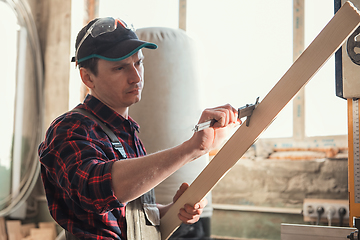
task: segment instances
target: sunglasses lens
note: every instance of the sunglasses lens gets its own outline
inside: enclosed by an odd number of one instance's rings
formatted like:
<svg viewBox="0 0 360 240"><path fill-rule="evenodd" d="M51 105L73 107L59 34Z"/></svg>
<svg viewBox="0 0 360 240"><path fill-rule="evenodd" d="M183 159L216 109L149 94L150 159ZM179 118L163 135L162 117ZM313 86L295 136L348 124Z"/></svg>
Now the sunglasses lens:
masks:
<svg viewBox="0 0 360 240"><path fill-rule="evenodd" d="M82 44L89 35L90 35L94 38L95 38L103 34L115 31L115 28L116 30L118 24L119 24L123 27L130 30L135 31L132 24L128 25L123 21L119 19L115 19L111 17L106 17L108 18L102 18L96 21L86 32L84 36L81 40L76 50L76 60L78 60L77 57L78 52Z"/></svg>
<svg viewBox="0 0 360 240"><path fill-rule="evenodd" d="M113 32L116 28L116 23L115 19L111 18L103 18L105 19L101 19L94 23L94 26L91 32L92 37L95 38L101 35L109 32Z"/></svg>

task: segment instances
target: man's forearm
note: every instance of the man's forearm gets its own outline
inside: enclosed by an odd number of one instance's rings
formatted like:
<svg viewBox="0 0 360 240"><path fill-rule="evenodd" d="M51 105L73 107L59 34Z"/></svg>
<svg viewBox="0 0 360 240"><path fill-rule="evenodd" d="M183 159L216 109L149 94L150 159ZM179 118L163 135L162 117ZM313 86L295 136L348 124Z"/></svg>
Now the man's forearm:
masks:
<svg viewBox="0 0 360 240"><path fill-rule="evenodd" d="M187 141L182 144L173 148L145 156L137 158L120 160L115 162L112 168L112 182L115 195L121 203L125 203L137 198L157 185L185 164L202 155L203 153L199 150L194 148L190 142L191 141Z"/></svg>

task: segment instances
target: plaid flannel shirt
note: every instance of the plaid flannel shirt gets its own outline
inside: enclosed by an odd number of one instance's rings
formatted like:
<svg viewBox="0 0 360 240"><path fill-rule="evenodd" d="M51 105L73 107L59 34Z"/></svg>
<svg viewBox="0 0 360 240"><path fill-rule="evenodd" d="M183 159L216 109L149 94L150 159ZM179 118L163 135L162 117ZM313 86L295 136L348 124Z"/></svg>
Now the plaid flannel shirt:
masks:
<svg viewBox="0 0 360 240"><path fill-rule="evenodd" d="M40 145L38 151L41 163L41 174L51 215L59 225L81 239L126 239L125 203L120 203L115 196L112 189L111 170L113 163L120 159L120 155L112 146L110 141L99 125L91 119L77 112L67 112L54 120L47 131L45 139ZM118 137L125 149L128 158L142 156L146 154L144 147L136 133L140 127L131 118L127 120L105 105L93 96L88 95L83 104L79 104L76 108L82 108L90 112L106 124Z"/></svg>

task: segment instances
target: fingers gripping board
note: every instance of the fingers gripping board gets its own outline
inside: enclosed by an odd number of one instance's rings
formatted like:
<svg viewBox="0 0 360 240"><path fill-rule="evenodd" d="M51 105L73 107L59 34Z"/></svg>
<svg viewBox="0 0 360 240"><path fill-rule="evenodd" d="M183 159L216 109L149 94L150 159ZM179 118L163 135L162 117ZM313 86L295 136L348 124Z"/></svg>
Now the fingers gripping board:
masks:
<svg viewBox="0 0 360 240"><path fill-rule="evenodd" d="M308 47L298 58L273 88L260 103L253 112L251 119L251 123L248 127L243 124L233 135L208 165L199 175L190 186L162 218L160 227L163 240L168 239L181 223L178 217L179 209L183 207L186 203L193 204L201 200L234 165L267 127L284 107L309 80L344 42L360 24L360 15L356 8L348 1L335 15Z"/></svg>

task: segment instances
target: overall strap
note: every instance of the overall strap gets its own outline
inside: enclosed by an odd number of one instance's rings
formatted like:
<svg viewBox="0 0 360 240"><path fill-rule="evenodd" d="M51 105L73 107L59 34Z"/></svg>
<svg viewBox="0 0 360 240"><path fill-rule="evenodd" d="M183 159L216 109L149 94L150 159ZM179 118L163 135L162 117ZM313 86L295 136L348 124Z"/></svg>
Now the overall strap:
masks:
<svg viewBox="0 0 360 240"><path fill-rule="evenodd" d="M105 133L109 138L114 149L118 151L124 160L125 158L126 160L127 156L123 146L115 134L101 121L95 116L89 112L83 109L76 108L70 111L71 112L77 112L81 113L86 116L92 119L99 124Z"/></svg>

